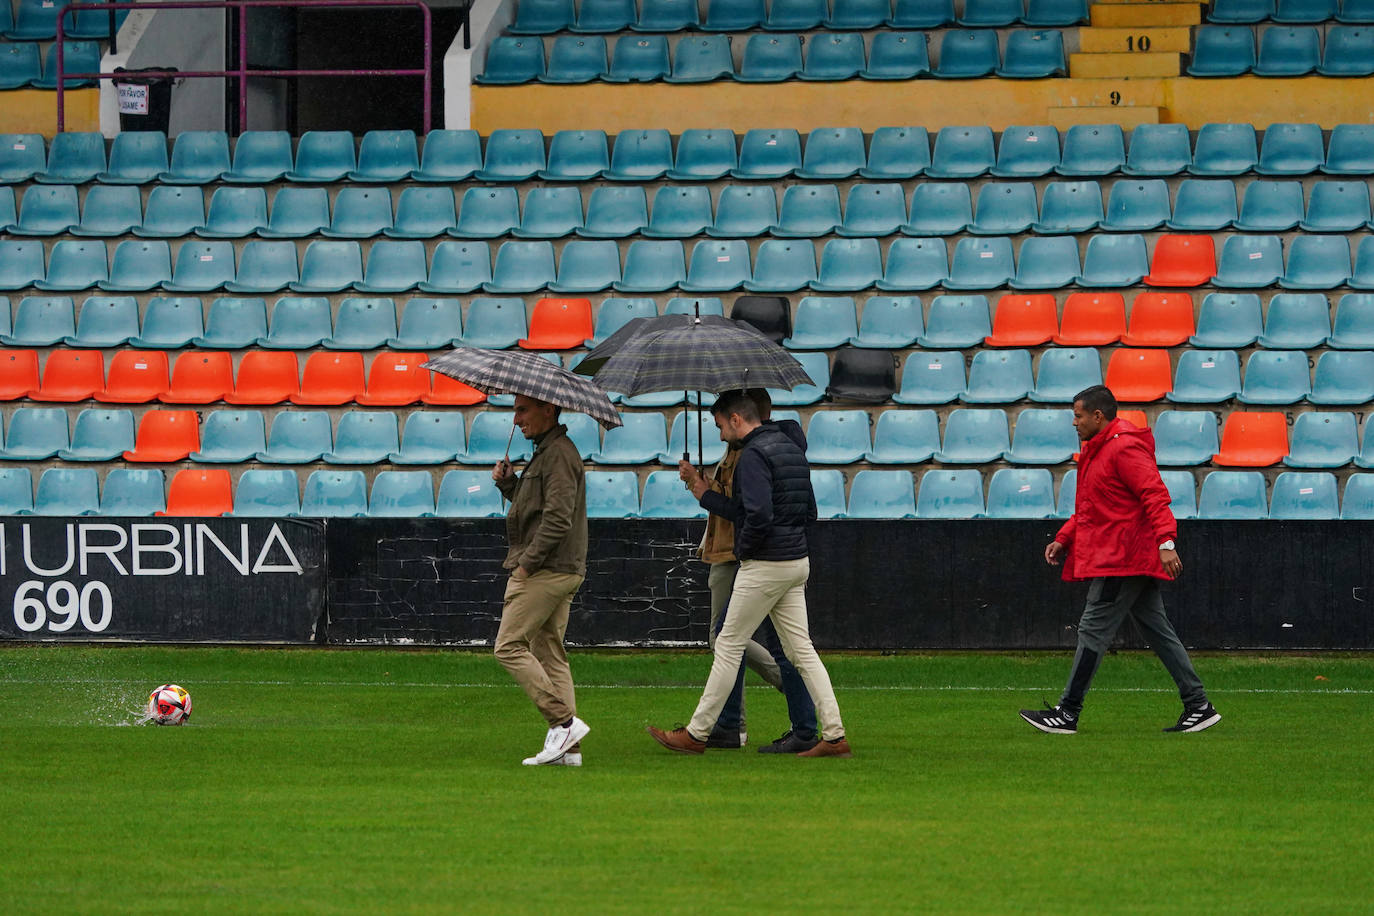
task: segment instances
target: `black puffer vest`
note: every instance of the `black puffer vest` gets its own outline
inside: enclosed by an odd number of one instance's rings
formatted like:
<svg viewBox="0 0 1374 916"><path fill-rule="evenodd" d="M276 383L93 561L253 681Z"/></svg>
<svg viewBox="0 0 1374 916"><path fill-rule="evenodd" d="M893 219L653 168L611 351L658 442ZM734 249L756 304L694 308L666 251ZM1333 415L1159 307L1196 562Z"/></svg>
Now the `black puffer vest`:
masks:
<svg viewBox="0 0 1374 916"><path fill-rule="evenodd" d="M776 561L799 559L808 555L807 526L818 517L810 476L810 468L802 446L778 424L765 423L744 438L734 481L733 493L736 556L740 559ZM754 494L768 490L771 500L771 516L761 525L747 514L744 501L746 493Z"/></svg>

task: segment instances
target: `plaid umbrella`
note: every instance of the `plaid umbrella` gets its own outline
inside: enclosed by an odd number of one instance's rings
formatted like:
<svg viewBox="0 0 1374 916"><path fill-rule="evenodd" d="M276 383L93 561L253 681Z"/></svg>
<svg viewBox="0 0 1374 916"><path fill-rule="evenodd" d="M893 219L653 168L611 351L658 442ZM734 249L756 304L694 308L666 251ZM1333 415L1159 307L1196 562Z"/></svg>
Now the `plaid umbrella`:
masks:
<svg viewBox="0 0 1374 916"><path fill-rule="evenodd" d="M527 396L591 416L607 429L623 425L622 421L606 393L588 379L557 366L535 353L524 351L505 351L460 347L423 362L422 367L450 376L486 394L513 394Z"/></svg>

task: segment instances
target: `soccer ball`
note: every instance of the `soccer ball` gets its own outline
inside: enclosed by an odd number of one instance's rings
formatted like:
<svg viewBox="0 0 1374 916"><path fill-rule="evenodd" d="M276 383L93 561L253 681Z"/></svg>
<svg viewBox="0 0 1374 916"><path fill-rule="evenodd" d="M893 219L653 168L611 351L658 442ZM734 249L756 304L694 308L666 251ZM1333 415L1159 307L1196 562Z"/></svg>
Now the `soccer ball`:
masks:
<svg viewBox="0 0 1374 916"><path fill-rule="evenodd" d="M150 693L147 708L147 718L158 725L183 725L189 720L192 710L192 701L188 691L174 684L167 684L158 687Z"/></svg>

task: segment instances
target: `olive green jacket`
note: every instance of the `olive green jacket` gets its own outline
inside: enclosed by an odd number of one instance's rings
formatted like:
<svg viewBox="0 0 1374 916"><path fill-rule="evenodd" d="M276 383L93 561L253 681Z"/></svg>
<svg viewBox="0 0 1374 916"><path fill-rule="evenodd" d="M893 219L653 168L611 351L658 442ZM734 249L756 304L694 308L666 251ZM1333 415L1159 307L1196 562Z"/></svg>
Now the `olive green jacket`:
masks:
<svg viewBox="0 0 1374 916"><path fill-rule="evenodd" d="M498 489L511 503L507 518L508 552L503 565L507 570L520 566L529 574L544 570L585 575L588 536L584 469L579 451L567 434L566 426L559 424L537 440L535 451L522 474L497 483Z"/></svg>

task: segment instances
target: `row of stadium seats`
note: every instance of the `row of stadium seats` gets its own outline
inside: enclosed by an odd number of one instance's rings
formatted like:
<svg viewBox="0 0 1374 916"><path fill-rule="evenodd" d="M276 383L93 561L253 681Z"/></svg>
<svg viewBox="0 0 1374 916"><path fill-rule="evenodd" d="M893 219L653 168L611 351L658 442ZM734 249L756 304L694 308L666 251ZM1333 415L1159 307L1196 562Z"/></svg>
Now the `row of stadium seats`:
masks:
<svg viewBox="0 0 1374 916"><path fill-rule="evenodd" d="M1264 29L1257 45L1254 29L1245 25L1231 26L1202 26L1197 31L1188 74L1197 77L1231 77L1249 74L1266 77L1295 77L1315 74L1337 77L1362 77L1374 74L1374 31L1368 26L1334 26L1326 34L1324 45L1318 29L1310 26L1271 26Z"/></svg>
<svg viewBox="0 0 1374 916"><path fill-rule="evenodd" d="M1256 23L1268 20L1285 24L1318 23L1333 19L1343 23L1374 23L1374 4L1367 0L1214 0L1207 12L1208 21L1224 23Z"/></svg>
<svg viewBox="0 0 1374 916"><path fill-rule="evenodd" d="M194 411L150 410L143 413L135 435L133 413L126 409L86 408L78 414L73 432L64 408L24 407L12 411L0 457L12 461L99 461L240 463L253 461L281 464L444 464L488 465L505 455L529 457L528 442L510 442L512 412L476 411L466 438L461 413L413 410L402 424L392 411L345 411L334 428L326 411L279 411L268 426L259 410L208 411L202 430ZM1029 465L1060 465L1073 459L1079 447L1070 409L1029 407L1016 416L1011 435L1005 409L955 408L945 416L943 438L935 409L889 409L873 418L861 409L816 410L808 422L808 460L813 464L924 464L980 465L1000 461ZM1158 461L1163 466L1277 466L1339 468L1352 464L1374 467L1374 424L1366 423L1361 443L1353 412L1300 412L1290 432L1283 413L1231 411L1220 425L1212 412L1165 410L1155 420ZM585 460L602 465L674 464L685 451L697 458L696 410L675 412L670 423L658 412L624 413L622 425L601 435L593 420L570 413L565 421ZM707 421L701 456L708 464L719 460L725 449ZM1144 414L1132 411L1132 421L1144 424Z"/></svg>
<svg viewBox="0 0 1374 916"><path fill-rule="evenodd" d="M25 88L52 89L57 88L57 44L52 45L43 58L37 45L32 43L0 44L0 91ZM64 42L64 73L95 73L100 71L101 46L95 41ZM94 80L65 78L66 89L95 85Z"/></svg>
<svg viewBox="0 0 1374 916"><path fill-rule="evenodd" d="M57 19L69 3L52 0L12 0L0 0L0 35L12 42L48 41L56 38ZM69 38L96 39L108 38L110 34L109 10L91 10L78 6L77 11L65 18L64 35ZM130 11L124 9L116 12L115 21L116 29L124 22Z"/></svg>
<svg viewBox="0 0 1374 916"><path fill-rule="evenodd" d="M40 475L36 498L28 468L4 468L0 470L0 515L107 516L198 515L338 517L498 517L505 507L487 471L450 470L441 477L436 501L432 474L422 471L380 471L373 478L370 499L366 475L358 470L315 470L307 477L303 496L295 469L246 469L235 482L224 469L183 469L174 473L168 490L162 470L111 468L102 479L92 468L49 468ZM983 475L976 469L926 471L916 488L911 471L857 471L846 499L844 474L836 469L813 469L811 475L821 519L886 519L1065 518L1072 513L1077 471L1068 471L1061 480L1056 504L1053 477L1047 469L1001 468L990 474L985 501ZM1274 479L1271 503L1263 473L1251 471L1213 471L1204 476L1200 494L1190 471L1163 471L1175 517L1213 519L1374 519L1374 474L1349 474L1339 500L1337 476L1329 472L1282 472ZM586 479L589 518L701 518L705 513L684 491L674 471L651 471L641 488L635 472L590 472Z"/></svg>
<svg viewBox="0 0 1374 916"><path fill-rule="evenodd" d="M995 74L1003 78L1038 79L1064 75L1067 68L1063 36L1059 30L1016 30L1007 35L1004 50L995 31L948 30L941 34L936 65L932 66L925 32L881 32L874 36L868 49L860 33L820 33L806 40L795 34L758 33L747 39L737 67L731 38L725 35L684 37L677 41L670 58L669 41L663 36L628 35L618 39L608 60L606 40L600 36L563 36L555 39L546 61L544 43L539 37L499 37L489 47L485 70L473 81L491 86L536 82L575 85L599 80L616 83L638 82L699 83L731 78L741 82L769 83L790 80L838 81L859 78L874 80L907 80L925 76L950 79L969 79Z"/></svg>
<svg viewBox="0 0 1374 916"><path fill-rule="evenodd" d="M1132 130L1129 148L1119 125L1074 125L1063 134L1050 125L1008 127L997 140L988 126L940 128L933 143L925 127L879 127L866 143L859 128L819 128L808 133L804 152L800 133L793 129L751 129L741 137L726 129L684 129L676 144L666 129L622 131L611 145L603 130L558 130L547 142L537 129L498 129L483 140L472 130L436 130L427 135L421 159L412 131L370 131L355 154L354 135L345 131L308 131L302 135L293 157L290 134L276 131L246 131L236 141L231 165L228 137L223 131L185 131L178 135L169 162L165 135L158 132L123 132L114 139L107 161L104 140L98 133L61 133L54 138L46 156L43 138L36 134L0 134L0 184L20 183L201 184L213 182L264 184L282 180L318 184L346 181L492 182L613 180L639 182L657 180L713 181L728 176L750 180L863 178L905 180L923 175L935 178L1101 176L1118 172L1143 177L1244 175L1374 174L1374 124L1337 124L1326 143L1318 123L1271 123L1260 145L1254 124L1203 124L1194 143L1185 124L1142 124Z"/></svg>
<svg viewBox="0 0 1374 916"><path fill-rule="evenodd" d="M894 0L850 0L774 0L766 6L764 0L712 0L700 5L697 0L658 0L643 3L638 11L634 0L583 0L575 6L574 0L520 0L514 24L507 29L513 34L544 35L566 30L581 33L613 33L629 29L641 32L673 32L689 30L740 31L758 28L774 31L804 31L822 27L843 30L869 30L883 28L931 28L952 24L975 27L1004 27L1019 23L1034 26L1068 26L1088 21L1086 0L962 0L957 16L954 0Z"/></svg>
<svg viewBox="0 0 1374 916"><path fill-rule="evenodd" d="M791 350L827 350L845 346L898 350L914 346L965 349L976 347L1104 346L1120 342L1132 347L1193 347L1236 349L1257 344L1267 349L1374 349L1374 294L1349 292L1338 299L1333 321L1329 299L1322 293L1275 293L1268 301L1267 315L1257 293L1207 293L1194 321L1194 302L1188 293L1141 292L1133 298L1128 325L1124 295L1111 292L1072 292L1060 307L1053 293L1003 294L990 312L985 296L935 296L926 317L920 296L869 296L860 310L852 297L803 296L794 307L783 297L740 297L731 311ZM147 349L174 350L190 346L212 349L241 349L256 345L273 349L428 350L456 345L498 349L566 350L596 346L631 320L660 315L653 298L605 298L593 314L589 299L538 299L526 319L526 305L518 298L474 297L465 322L461 299L408 299L398 323L394 299L348 297L334 309L326 297L283 297L275 302L270 332L265 299L218 298L210 302L209 319L202 321L202 300L192 297L152 297L140 322L138 301L132 296L92 296L83 302L78 320L71 297L26 297L20 300L12 329L8 301L0 296L0 343L16 347L48 347L63 343L85 349L107 349L128 344ZM671 299L662 314L724 315L721 299Z"/></svg>
<svg viewBox="0 0 1374 916"><path fill-rule="evenodd" d="M1355 232L1372 226L1369 184L1359 180L1319 180L1310 184L1305 203L1303 181L1252 180L1239 192L1235 179L1183 179L1173 201L1165 179L1122 178L1110 184L1105 207L1102 187L1096 179L1049 181L1038 199L1034 182L980 182L975 203L972 186L963 182L915 183L909 201L901 183L856 183L848 188L842 213L840 188L834 184L796 184L783 188L780 205L774 186L728 185L719 190L714 207L709 187L664 185L655 189L651 218L646 187L606 186L590 188L584 216L583 189L575 186L532 188L521 198L515 187L469 187L457 208L450 188L410 187L401 190L394 209L390 189L345 187L334 195L332 217L325 188L283 187L274 193L270 218L266 190L259 188L220 187L210 196L208 214L201 189L158 185L149 192L145 211L140 188L116 186L93 186L80 207L76 185L30 185L18 200L11 187L0 187L0 230L15 236L147 237L262 238L279 239L311 237L426 239L435 237L556 239L568 237L619 239L640 235L657 238L725 237L861 237L954 235L1078 234L1091 231L1138 232L1160 228L1207 232L1233 228L1248 232Z"/></svg>
<svg viewBox="0 0 1374 916"><path fill-rule="evenodd" d="M1290 242L1286 266L1280 236L1226 236L1219 261L1210 235L1164 235L1157 238L1152 257L1141 234L1091 236L1080 262L1078 239L1072 236L1032 236L1021 241L1015 258L1011 237L960 237L951 258L944 237L899 238L888 243L886 259L875 238L833 238L820 245L809 239L766 239L752 248L746 240L703 240L695 243L688 258L683 241L636 240L627 247L622 268L620 245L614 240L577 240L564 243L557 265L551 241L507 241L500 244L493 264L487 241L443 241L433 248L432 264L422 241L377 241L371 245L365 271L358 241L311 241L299 263L294 241L249 241L238 255L232 242L186 241L179 247L174 268L170 245L165 240L125 240L114 248L112 261L103 240L62 240L47 248L39 241L0 241L0 290L82 291L86 290L263 293L280 291L398 293L417 289L434 293L588 293L608 290L647 293L679 289L690 292L791 292L806 288L847 293L873 288L888 291L1023 289L1056 290L1073 286L1118 288L1131 286L1261 288L1277 285L1290 289L1374 288L1374 235L1360 238L1352 268L1350 243L1344 236L1299 235Z"/></svg>

